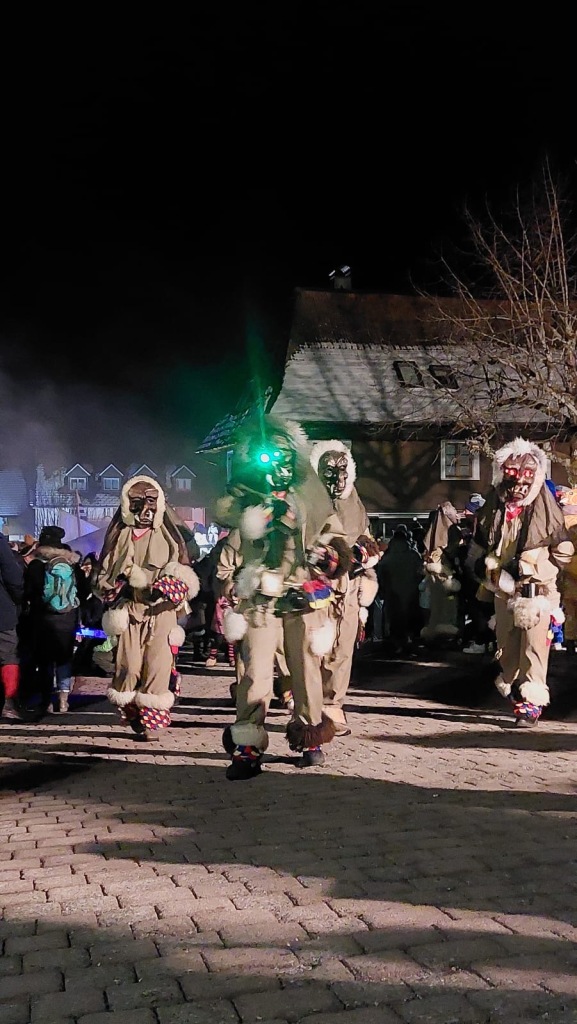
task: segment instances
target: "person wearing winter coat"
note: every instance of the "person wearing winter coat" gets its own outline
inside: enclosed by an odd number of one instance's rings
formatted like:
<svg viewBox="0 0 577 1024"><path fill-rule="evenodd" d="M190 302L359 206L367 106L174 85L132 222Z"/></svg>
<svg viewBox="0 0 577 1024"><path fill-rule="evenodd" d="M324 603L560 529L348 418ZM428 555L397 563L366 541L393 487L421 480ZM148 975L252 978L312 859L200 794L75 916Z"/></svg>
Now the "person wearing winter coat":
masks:
<svg viewBox="0 0 577 1024"><path fill-rule="evenodd" d="M90 594L90 584L80 566L80 555L63 543L65 531L59 526L47 526L41 531L33 558L24 572L24 594L21 625L21 641L26 669L26 689L40 694L42 707L49 706L54 683L58 694L58 711L67 712L73 680L72 663L81 608Z"/></svg>
<svg viewBox="0 0 577 1024"><path fill-rule="evenodd" d="M391 540L377 567L379 594L383 600L385 613L389 628L390 637L395 653L410 653L419 631L420 621L419 585L423 576L423 562L421 556L409 542L406 530L398 526L393 533Z"/></svg>
<svg viewBox="0 0 577 1024"><path fill-rule="evenodd" d="M335 513L345 529L345 539L357 557L352 572L339 579L334 588L335 599L328 610L335 626L336 639L332 649L322 660L323 696L324 713L335 722L337 736L349 735L351 731L347 723L344 705L349 686L356 641L368 618L368 609L377 595L378 585L375 569L381 554L377 542L371 537L368 515L355 487L356 463L349 448L339 439L316 441L312 446L310 458L311 465L325 486Z"/></svg>
<svg viewBox="0 0 577 1024"><path fill-rule="evenodd" d="M557 623L563 619L557 582L559 570L569 565L574 552L561 509L546 483L547 458L544 451L528 440L520 437L498 449L493 460L493 484L478 515L474 539L484 560L485 579L483 586L494 592L497 646L501 671L495 682L499 692L512 702L517 727L536 726L544 707L550 703L547 675L550 644L548 635L552 617Z"/></svg>
<svg viewBox="0 0 577 1024"><path fill-rule="evenodd" d="M2 716L7 719L18 718L16 702L19 683L19 663L17 625L23 594L23 568L11 549L6 537L0 533L0 679L2 684L3 698Z"/></svg>

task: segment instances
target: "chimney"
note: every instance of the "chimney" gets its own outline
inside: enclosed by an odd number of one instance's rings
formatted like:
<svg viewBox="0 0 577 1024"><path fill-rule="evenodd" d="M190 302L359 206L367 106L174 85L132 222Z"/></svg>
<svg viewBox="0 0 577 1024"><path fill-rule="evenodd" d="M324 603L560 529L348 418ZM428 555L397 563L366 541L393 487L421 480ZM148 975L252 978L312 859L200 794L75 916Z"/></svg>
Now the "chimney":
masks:
<svg viewBox="0 0 577 1024"><path fill-rule="evenodd" d="M351 268L348 265L344 265L339 268L330 272L329 277L333 284L333 289L336 291L348 291L352 290Z"/></svg>

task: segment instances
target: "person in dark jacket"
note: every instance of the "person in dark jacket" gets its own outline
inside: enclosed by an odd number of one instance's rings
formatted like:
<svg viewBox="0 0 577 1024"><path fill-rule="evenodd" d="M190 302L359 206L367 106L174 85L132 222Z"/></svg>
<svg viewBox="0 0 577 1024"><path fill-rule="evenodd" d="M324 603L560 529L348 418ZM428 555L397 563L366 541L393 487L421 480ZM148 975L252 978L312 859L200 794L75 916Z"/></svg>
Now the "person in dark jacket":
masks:
<svg viewBox="0 0 577 1024"><path fill-rule="evenodd" d="M10 719L19 718L16 706L16 699L19 683L19 665L17 627L20 606L23 595L23 570L4 535L0 533L0 676L3 692L3 717Z"/></svg>
<svg viewBox="0 0 577 1024"><path fill-rule="evenodd" d="M90 595L90 583L79 564L80 556L63 543L64 529L50 525L42 530L34 557L25 571L23 617L25 628L22 633L22 641L27 653L32 674L36 676L36 686L42 697L42 703L48 706L55 677L59 700L58 709L62 712L68 711L68 701L72 683L72 661L81 608ZM54 581L55 568L62 582Z"/></svg>

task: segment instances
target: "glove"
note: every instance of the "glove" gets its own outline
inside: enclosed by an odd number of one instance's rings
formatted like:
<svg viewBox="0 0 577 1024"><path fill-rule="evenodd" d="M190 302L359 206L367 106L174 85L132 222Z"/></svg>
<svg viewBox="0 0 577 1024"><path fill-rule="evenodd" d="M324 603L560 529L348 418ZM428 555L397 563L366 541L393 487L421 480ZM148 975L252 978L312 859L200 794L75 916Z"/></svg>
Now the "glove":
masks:
<svg viewBox="0 0 577 1024"><path fill-rule="evenodd" d="M157 579L151 588L151 594L153 598L162 597L177 606L181 604L186 599L188 592L188 586L184 581L172 576L166 575Z"/></svg>

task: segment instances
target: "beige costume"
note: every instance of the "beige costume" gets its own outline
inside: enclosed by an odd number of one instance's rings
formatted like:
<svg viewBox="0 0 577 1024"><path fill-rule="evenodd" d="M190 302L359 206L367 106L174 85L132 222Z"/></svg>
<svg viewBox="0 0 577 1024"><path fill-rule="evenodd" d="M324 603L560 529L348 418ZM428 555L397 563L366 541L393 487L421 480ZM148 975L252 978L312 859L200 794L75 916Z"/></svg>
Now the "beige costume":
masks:
<svg viewBox="0 0 577 1024"><path fill-rule="evenodd" d="M341 578L335 586L335 602L328 608L335 627L335 640L332 650L323 657L321 667L324 712L337 726L339 732L346 729L346 718L343 707L350 682L353 658L360 622L366 621L366 612L360 612L372 604L378 592L378 583L375 569L371 564L362 574L352 578L347 575ZM342 441L334 439L314 443L311 452L311 464L315 472L319 472L319 461L325 453L340 452L346 457L346 483L341 497L331 499L332 508L343 528L346 541L352 547L361 536L370 536L370 525L368 515L355 487L356 466L350 450Z"/></svg>
<svg viewBox="0 0 577 1024"><path fill-rule="evenodd" d="M177 611L198 592L198 579L189 565L185 545L166 508L162 488L148 477L136 477L128 480L123 489L120 507L108 529L103 548L101 565L97 580L97 591L107 607L103 617L103 628L108 636L117 638L114 676L108 692L108 700L128 713L124 716L136 720L138 711L147 729L161 728L169 724L169 711L175 699L169 688L174 649L181 645L183 638L181 627L177 626ZM129 494L137 483L155 489L158 496L156 510L149 529L138 529L129 507ZM162 595L154 586L166 588Z"/></svg>
<svg viewBox="0 0 577 1024"><path fill-rule="evenodd" d="M499 692L512 700L518 721L528 720L534 724L550 699L547 678L549 650L547 638L551 617L562 622L557 579L559 570L569 563L574 550L566 530L562 512L545 483L546 455L538 447L520 437L496 452L493 470L493 488L489 493L485 504L478 514L475 540L485 555L486 586L494 593L497 644L501 673L495 682ZM522 498L510 502L503 496L508 465L515 472L528 462L534 475Z"/></svg>

